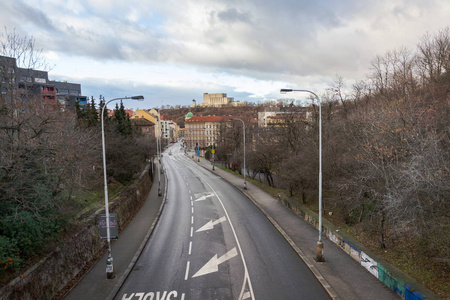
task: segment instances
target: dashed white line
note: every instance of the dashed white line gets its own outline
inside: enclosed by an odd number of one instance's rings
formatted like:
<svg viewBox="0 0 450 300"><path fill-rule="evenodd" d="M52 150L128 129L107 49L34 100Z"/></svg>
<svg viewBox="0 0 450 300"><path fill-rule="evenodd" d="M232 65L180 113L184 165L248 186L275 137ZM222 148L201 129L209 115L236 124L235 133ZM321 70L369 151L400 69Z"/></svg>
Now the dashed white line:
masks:
<svg viewBox="0 0 450 300"><path fill-rule="evenodd" d="M193 227L191 227L190 236L192 239L193 235Z"/></svg>
<svg viewBox="0 0 450 300"><path fill-rule="evenodd" d="M185 276L185 280L188 280L189 272L190 265L190 261L187 261L187 264Z"/></svg>
<svg viewBox="0 0 450 300"><path fill-rule="evenodd" d="M189 251L188 255L191 255L192 251L192 241L190 241L189 247Z"/></svg>
<svg viewBox="0 0 450 300"><path fill-rule="evenodd" d="M238 299L244 299L244 294L248 295L245 290L245 287L248 286L249 291L247 291L250 295L251 299L254 299L253 289L246 262L241 246L234 227L229 216L228 212L225 207L221 199L212 187L204 177L200 173L193 171L195 173L209 186L212 191L211 196L215 196L218 200L220 204L224 211L226 217L229 223L239 251L240 256L244 266L244 279L240 294ZM191 226L191 238L193 229Z"/></svg>
<svg viewBox="0 0 450 300"><path fill-rule="evenodd" d="M191 224L194 224L194 216L191 216Z"/></svg>

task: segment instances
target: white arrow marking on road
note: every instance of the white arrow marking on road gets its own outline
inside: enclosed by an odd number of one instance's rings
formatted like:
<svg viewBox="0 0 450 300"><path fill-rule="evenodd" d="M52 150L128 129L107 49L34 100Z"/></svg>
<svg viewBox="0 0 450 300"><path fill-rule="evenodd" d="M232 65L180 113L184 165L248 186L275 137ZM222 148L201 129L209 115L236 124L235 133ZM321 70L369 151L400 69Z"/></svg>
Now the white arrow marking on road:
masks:
<svg viewBox="0 0 450 300"><path fill-rule="evenodd" d="M206 200L208 198L213 196L213 194L207 194L209 195L204 195L196 199L195 201L199 201Z"/></svg>
<svg viewBox="0 0 450 300"><path fill-rule="evenodd" d="M213 229L214 226L221 223L222 222L226 221L226 217L224 216L219 219L215 221L210 221L202 227L195 232L199 232Z"/></svg>
<svg viewBox="0 0 450 300"><path fill-rule="evenodd" d="M192 278L209 274L218 271L218 265L238 255L236 248L234 248L228 252L224 255L219 258L217 258L217 254L212 258L195 274L194 274Z"/></svg>

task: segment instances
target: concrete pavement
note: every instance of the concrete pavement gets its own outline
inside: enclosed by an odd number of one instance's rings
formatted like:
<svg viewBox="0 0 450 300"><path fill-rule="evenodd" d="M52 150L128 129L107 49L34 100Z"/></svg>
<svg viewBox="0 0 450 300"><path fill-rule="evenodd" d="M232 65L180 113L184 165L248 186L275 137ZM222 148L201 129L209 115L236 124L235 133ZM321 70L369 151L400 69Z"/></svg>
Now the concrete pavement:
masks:
<svg viewBox="0 0 450 300"><path fill-rule="evenodd" d="M374 299L384 299L388 300L401 299L396 294L385 286L359 264L336 245L326 238L322 239L324 246L324 255L326 262L316 262L316 245L318 238L318 231L289 209L284 206L276 199L248 181L246 190L244 187L243 178L216 167L212 171L212 166L211 162L203 158L194 157L194 161L205 168L210 170L240 189L268 218L286 239L297 253L305 262L321 283L333 299L343 299L347 300L356 299L363 299L367 300Z"/></svg>
<svg viewBox="0 0 450 300"><path fill-rule="evenodd" d="M243 189L243 178L216 167L214 171L210 162L203 158L194 157L193 161L220 176L241 190L268 218L286 239L297 253L301 257L323 285L333 299L388 299L401 299L386 287L337 246L324 237L324 256L327 262L318 262L314 260L316 254L317 230L295 214L270 195L247 181L247 189ZM64 299L112 299L131 270L141 251L150 236L154 226L158 219L163 205L165 196L158 196L158 182L156 181L148 197L140 210L121 234L118 240L113 243L112 248L116 278L110 280L106 279L106 253L67 295ZM165 181L162 175L161 179L163 192L165 189Z"/></svg>
<svg viewBox="0 0 450 300"><path fill-rule="evenodd" d="M114 269L116 275L114 279L106 279L106 265L107 251L103 255L69 292L65 295L64 299L69 300L97 300L112 299L118 291L121 285L129 273L132 269L142 250L150 236L163 208L165 199L165 176L161 174L161 186L162 196L158 196L158 174L156 174L153 185L148 196L138 212L121 233L118 239L112 243L112 253Z"/></svg>

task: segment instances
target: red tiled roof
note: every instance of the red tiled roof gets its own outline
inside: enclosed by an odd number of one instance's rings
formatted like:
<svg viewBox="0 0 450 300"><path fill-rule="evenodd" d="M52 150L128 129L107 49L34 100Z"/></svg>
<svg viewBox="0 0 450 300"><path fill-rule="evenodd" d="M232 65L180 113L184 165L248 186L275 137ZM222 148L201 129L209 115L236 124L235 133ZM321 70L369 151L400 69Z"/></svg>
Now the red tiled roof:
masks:
<svg viewBox="0 0 450 300"><path fill-rule="evenodd" d="M184 121L189 123L194 122L216 122L227 121L232 118L234 118L231 116L194 116Z"/></svg>

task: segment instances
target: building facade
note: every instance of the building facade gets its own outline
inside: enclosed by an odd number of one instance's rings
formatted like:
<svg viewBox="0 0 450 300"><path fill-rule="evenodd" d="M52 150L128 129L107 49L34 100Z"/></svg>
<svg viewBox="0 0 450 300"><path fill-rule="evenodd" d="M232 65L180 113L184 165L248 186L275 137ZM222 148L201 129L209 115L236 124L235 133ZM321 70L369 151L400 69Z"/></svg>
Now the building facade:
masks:
<svg viewBox="0 0 450 300"><path fill-rule="evenodd" d="M237 101L235 101L233 97L227 97L227 93L204 93L203 96L203 103L199 106L212 107L234 106L241 106L245 105L245 103ZM194 107L196 104L195 102Z"/></svg>
<svg viewBox="0 0 450 300"><path fill-rule="evenodd" d="M18 67L15 58L0 56L0 86L1 96L8 101L12 101L19 99L25 101L31 97L40 97L43 103L52 104L60 104L64 107L73 107L77 101L82 105L87 103L87 97L81 95L81 84L53 81L49 80L47 71L36 70Z"/></svg>
<svg viewBox="0 0 450 300"><path fill-rule="evenodd" d="M148 110L139 110L139 109L135 111L135 112L131 117L132 122L136 124L147 124L146 127L145 132L143 131L144 134L149 134L156 137L160 136L161 132L160 118L159 113L158 111L154 109ZM153 127L153 132L149 132L148 129L150 126L150 124L153 124L152 129ZM144 120L146 121L141 121Z"/></svg>
<svg viewBox="0 0 450 300"><path fill-rule="evenodd" d="M144 119L150 122L155 125L154 128L154 136L159 137L165 139L169 142L175 141L179 136L179 127L176 123L169 119L165 116L161 116L157 110L153 109L149 110L136 110L135 114L130 118L135 122L140 119Z"/></svg>
<svg viewBox="0 0 450 300"><path fill-rule="evenodd" d="M187 144L187 148L198 149L204 149L217 143L220 133L223 124L229 120L232 116L193 116L185 120L185 126L184 139Z"/></svg>
<svg viewBox="0 0 450 300"><path fill-rule="evenodd" d="M289 109L285 109L278 107L273 107L266 110L262 112L258 112L258 127L280 127L285 126L287 122L298 121L305 121L311 119L311 110L309 107L305 107L299 108L295 111L290 111Z"/></svg>

